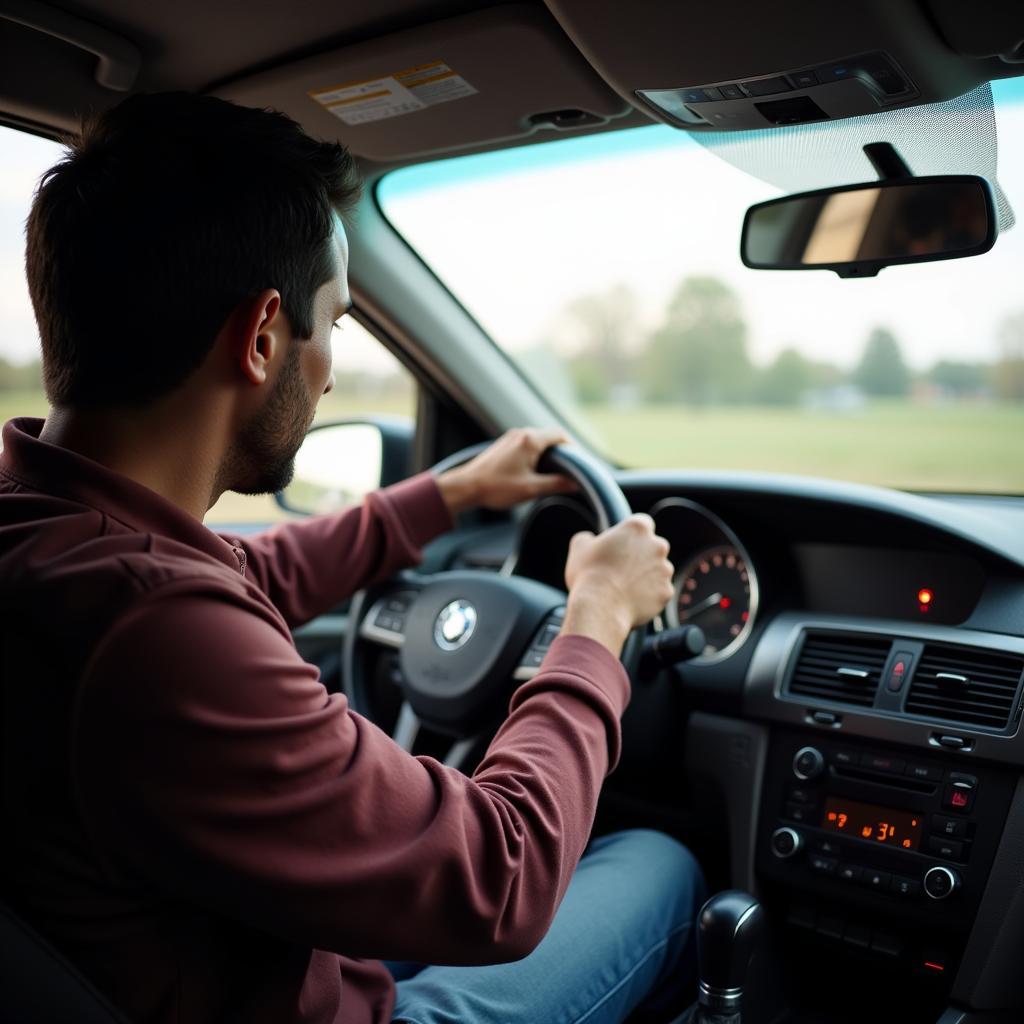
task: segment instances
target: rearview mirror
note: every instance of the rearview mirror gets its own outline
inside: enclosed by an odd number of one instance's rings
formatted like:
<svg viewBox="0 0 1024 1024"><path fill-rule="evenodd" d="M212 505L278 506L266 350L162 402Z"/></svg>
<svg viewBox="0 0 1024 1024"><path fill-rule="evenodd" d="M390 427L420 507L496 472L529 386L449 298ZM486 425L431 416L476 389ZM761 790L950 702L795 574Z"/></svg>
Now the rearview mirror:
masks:
<svg viewBox="0 0 1024 1024"><path fill-rule="evenodd" d="M980 255L993 247L996 236L996 221L991 191L985 179L975 176L936 176L916 178L898 178L797 194L755 205L747 211L742 230L741 255L744 265L756 269L830 269L842 277L870 277L886 266Z"/></svg>

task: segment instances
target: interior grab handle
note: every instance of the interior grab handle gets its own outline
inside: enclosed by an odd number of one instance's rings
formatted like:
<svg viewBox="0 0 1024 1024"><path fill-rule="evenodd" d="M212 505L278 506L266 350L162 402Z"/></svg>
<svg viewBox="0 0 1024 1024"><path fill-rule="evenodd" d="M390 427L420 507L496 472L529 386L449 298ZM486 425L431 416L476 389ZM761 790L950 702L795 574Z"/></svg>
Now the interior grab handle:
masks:
<svg viewBox="0 0 1024 1024"><path fill-rule="evenodd" d="M135 83L141 67L142 55L137 46L124 38L83 19L36 0L0 0L0 19L16 23L66 42L96 56L97 62L95 77L98 84L113 91L128 92Z"/></svg>

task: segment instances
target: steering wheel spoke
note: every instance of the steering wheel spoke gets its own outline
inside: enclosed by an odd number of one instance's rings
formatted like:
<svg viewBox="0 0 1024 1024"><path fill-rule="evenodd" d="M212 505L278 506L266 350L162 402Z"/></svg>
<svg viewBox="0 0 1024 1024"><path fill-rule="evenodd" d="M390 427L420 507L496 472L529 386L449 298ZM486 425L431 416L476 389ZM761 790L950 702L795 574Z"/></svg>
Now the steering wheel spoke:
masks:
<svg viewBox="0 0 1024 1024"><path fill-rule="evenodd" d="M448 754L444 759L445 766L465 771L468 764L468 758L476 747L480 739L479 735L455 741Z"/></svg>
<svg viewBox="0 0 1024 1024"><path fill-rule="evenodd" d="M406 751L411 753L416 740L422 727L422 723L409 703L403 700L392 736L395 742Z"/></svg>
<svg viewBox="0 0 1024 1024"><path fill-rule="evenodd" d="M413 753L416 742L425 726L408 701L403 701L401 705L396 723L392 735L393 740L407 752ZM467 737L453 740L449 750L442 760L445 766L463 770L467 767L469 757L478 746L482 738L482 733Z"/></svg>

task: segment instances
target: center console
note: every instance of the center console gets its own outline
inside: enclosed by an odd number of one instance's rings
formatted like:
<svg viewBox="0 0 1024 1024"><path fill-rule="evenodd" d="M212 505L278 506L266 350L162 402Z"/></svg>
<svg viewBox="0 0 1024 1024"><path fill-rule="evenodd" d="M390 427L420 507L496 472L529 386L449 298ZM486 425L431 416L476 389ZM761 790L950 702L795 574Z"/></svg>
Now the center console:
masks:
<svg viewBox="0 0 1024 1024"><path fill-rule="evenodd" d="M932 625L785 612L764 626L746 673L741 720L698 715L688 735L688 772L711 793L718 793L730 838L730 878L759 897L772 934L765 963L753 973L762 991L754 1005L770 1008L762 1022L844 1024L874 1019L912 1024L945 1024L949 1013L1011 1013L1024 1020L1024 978L1017 963L1024 938L1024 728L1024 638Z"/></svg>
<svg viewBox="0 0 1024 1024"><path fill-rule="evenodd" d="M822 736L800 730L780 730L772 735L766 766L756 850L756 870L766 887L788 901L788 925L813 934L817 940L836 943L900 963L915 974L949 982L956 969L988 879L1016 782L1004 769L972 764L967 772L961 762L843 737Z"/></svg>

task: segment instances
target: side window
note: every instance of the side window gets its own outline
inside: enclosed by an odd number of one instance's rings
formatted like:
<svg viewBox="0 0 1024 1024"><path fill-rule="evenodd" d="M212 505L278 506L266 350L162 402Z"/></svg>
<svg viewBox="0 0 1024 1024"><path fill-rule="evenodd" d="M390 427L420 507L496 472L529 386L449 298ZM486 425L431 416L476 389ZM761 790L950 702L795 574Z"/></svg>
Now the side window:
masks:
<svg viewBox="0 0 1024 1024"><path fill-rule="evenodd" d="M25 223L39 177L62 157L63 147L58 143L9 128L0 127L0 423L17 416L45 416L48 408L41 381L38 334L25 278Z"/></svg>
<svg viewBox="0 0 1024 1024"><path fill-rule="evenodd" d="M320 399L315 422L339 418L374 414L415 418L416 383L408 370L363 326L347 314L332 334L335 386L331 392ZM294 517L279 508L272 495L246 496L228 492L210 509L205 521L210 527L275 522Z"/></svg>

